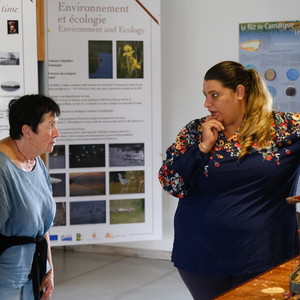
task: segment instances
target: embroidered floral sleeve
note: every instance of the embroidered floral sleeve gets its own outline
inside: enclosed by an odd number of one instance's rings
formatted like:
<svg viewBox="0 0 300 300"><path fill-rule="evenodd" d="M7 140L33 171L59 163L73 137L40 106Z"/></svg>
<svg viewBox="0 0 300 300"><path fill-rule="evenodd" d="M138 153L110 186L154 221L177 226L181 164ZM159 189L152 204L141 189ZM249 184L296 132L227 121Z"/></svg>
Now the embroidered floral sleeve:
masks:
<svg viewBox="0 0 300 300"><path fill-rule="evenodd" d="M173 196L180 198L182 198L187 195L187 188L185 183L182 177L175 171L173 166L174 162L184 154L193 145L199 141L201 133L201 120L194 120L184 127L181 131L177 136L175 142L167 149L166 154L166 158L163 162L163 164L159 171L158 177L161 184L164 190Z"/></svg>

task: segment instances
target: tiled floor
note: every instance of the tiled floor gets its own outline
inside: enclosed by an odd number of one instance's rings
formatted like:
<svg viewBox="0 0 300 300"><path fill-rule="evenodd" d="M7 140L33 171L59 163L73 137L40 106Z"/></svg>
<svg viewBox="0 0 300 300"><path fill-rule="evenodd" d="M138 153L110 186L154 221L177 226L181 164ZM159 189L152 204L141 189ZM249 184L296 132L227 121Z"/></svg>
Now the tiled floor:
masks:
<svg viewBox="0 0 300 300"><path fill-rule="evenodd" d="M55 271L55 290L51 300L157 300L192 300L192 298L177 272L172 263L166 260L159 260L120 256L68 251L52 248L52 252Z"/></svg>

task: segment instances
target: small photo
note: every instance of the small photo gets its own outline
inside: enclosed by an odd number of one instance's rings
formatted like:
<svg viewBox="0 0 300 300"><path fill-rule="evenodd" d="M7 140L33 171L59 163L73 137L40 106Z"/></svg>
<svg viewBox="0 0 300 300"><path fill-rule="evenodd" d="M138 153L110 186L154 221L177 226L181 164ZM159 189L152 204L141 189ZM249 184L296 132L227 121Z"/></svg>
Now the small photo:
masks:
<svg viewBox="0 0 300 300"><path fill-rule="evenodd" d="M89 78L93 79L94 78L113 78L113 70L112 47L112 41L88 41L88 48Z"/></svg>
<svg viewBox="0 0 300 300"><path fill-rule="evenodd" d="M117 78L144 78L143 63L144 52L143 47L143 41L117 41Z"/></svg>
<svg viewBox="0 0 300 300"><path fill-rule="evenodd" d="M85 144L83 145L69 145L69 167L72 168L78 168L99 167L104 167L105 165L105 144Z"/></svg>
<svg viewBox="0 0 300 300"><path fill-rule="evenodd" d="M105 195L105 172L86 172L84 173L70 173L69 175L70 189L70 196L82 196L101 195Z"/></svg>
<svg viewBox="0 0 300 300"><path fill-rule="evenodd" d="M144 193L144 171L120 171L118 172L110 172L110 194L123 194L140 193Z"/></svg>
<svg viewBox="0 0 300 300"><path fill-rule="evenodd" d="M145 199L123 199L119 200L110 200L110 224L118 224L139 223L144 223L145 221Z"/></svg>
<svg viewBox="0 0 300 300"><path fill-rule="evenodd" d="M142 143L136 143L134 144L110 144L109 147L109 165L110 167L121 166L144 166L144 144Z"/></svg>
<svg viewBox="0 0 300 300"><path fill-rule="evenodd" d="M10 81L6 81L1 84L1 89L7 92L13 92L19 89L20 89L20 84L18 82Z"/></svg>
<svg viewBox="0 0 300 300"><path fill-rule="evenodd" d="M19 53L15 52L1 52L0 55L0 65L20 65Z"/></svg>
<svg viewBox="0 0 300 300"><path fill-rule="evenodd" d="M106 203L105 199L100 201L88 201L70 202L70 225L89 224L95 224L106 223Z"/></svg>
<svg viewBox="0 0 300 300"><path fill-rule="evenodd" d="M66 175L63 173L56 173L58 174L53 173L51 174L50 175L50 180L52 185L53 197L65 197L66 195Z"/></svg>
<svg viewBox="0 0 300 300"><path fill-rule="evenodd" d="M57 202L56 205L56 214L54 219L54 223L53 226L65 226L66 224L66 202Z"/></svg>
<svg viewBox="0 0 300 300"><path fill-rule="evenodd" d="M49 169L59 169L64 168L66 167L65 154L65 146L63 145L55 145L53 151L49 154L48 158L49 160Z"/></svg>
<svg viewBox="0 0 300 300"><path fill-rule="evenodd" d="M8 20L7 23L7 33L10 34L17 34L19 33L19 29L18 20Z"/></svg>

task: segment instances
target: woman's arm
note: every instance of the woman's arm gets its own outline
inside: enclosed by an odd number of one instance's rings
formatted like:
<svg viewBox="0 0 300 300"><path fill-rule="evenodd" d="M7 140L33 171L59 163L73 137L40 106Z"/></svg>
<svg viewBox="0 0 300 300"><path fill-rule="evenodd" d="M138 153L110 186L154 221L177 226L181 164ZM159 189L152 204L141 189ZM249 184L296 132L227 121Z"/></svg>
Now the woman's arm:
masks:
<svg viewBox="0 0 300 300"><path fill-rule="evenodd" d="M194 120L181 130L181 132L177 135L176 140L166 151L166 157L159 171L158 178L164 190L173 196L180 198L187 196L190 190L194 187L199 175L203 172L205 165L209 159L209 155L200 151L198 145L201 135L201 120Z"/></svg>

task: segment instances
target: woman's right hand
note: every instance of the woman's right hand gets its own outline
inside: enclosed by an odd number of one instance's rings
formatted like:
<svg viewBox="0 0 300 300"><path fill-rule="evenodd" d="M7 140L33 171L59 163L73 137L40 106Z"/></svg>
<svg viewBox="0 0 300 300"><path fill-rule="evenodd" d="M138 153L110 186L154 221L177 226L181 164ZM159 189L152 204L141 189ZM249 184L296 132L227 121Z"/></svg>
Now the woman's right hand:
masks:
<svg viewBox="0 0 300 300"><path fill-rule="evenodd" d="M287 197L286 200L289 204L295 204L300 202L300 196L290 196L292 197Z"/></svg>
<svg viewBox="0 0 300 300"><path fill-rule="evenodd" d="M225 130L225 129L222 123L216 119L216 117L210 115L206 117L205 121L202 125L202 132L201 143L199 143L199 147L200 151L207 153L209 152L215 143L218 137L220 131Z"/></svg>

